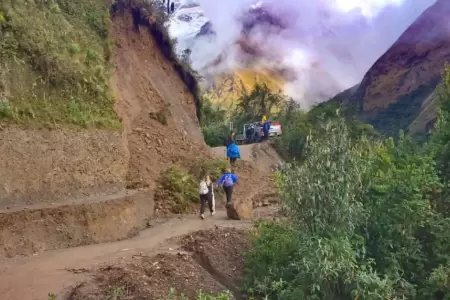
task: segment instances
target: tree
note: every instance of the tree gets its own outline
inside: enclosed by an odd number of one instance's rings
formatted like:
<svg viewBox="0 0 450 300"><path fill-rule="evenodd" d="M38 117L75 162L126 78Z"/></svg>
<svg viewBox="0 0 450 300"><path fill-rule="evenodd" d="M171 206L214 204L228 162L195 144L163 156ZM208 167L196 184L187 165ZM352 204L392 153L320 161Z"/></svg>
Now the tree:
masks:
<svg viewBox="0 0 450 300"><path fill-rule="evenodd" d="M258 119L265 115L269 115L273 108L280 106L286 100L283 96L277 93L273 93L268 87L265 83L256 83L253 88L249 94L244 88L241 95L237 102L237 112L240 117L248 121Z"/></svg>

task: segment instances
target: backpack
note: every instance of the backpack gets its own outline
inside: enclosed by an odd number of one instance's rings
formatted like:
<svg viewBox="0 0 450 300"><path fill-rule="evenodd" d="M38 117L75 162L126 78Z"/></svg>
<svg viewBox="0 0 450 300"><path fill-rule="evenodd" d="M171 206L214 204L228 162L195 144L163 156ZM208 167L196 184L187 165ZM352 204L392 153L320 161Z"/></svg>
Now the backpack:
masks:
<svg viewBox="0 0 450 300"><path fill-rule="evenodd" d="M231 176L232 175L226 175L224 179L223 184L226 187L230 187L234 185L234 182Z"/></svg>
<svg viewBox="0 0 450 300"><path fill-rule="evenodd" d="M240 153L239 149L237 145L233 143L233 144L230 145L227 150L227 156L231 158L238 158L240 157Z"/></svg>
<svg viewBox="0 0 450 300"><path fill-rule="evenodd" d="M199 191L200 195L205 195L209 193L209 191L206 181L202 180L204 181L201 181L199 187Z"/></svg>

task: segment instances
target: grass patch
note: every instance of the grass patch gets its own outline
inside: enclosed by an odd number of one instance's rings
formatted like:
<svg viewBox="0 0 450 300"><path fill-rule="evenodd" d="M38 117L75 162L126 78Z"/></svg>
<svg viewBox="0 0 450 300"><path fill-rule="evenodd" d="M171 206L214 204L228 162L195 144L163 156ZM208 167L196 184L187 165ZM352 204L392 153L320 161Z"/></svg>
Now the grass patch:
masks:
<svg viewBox="0 0 450 300"><path fill-rule="evenodd" d="M72 124L84 127L120 128L121 124L114 110L114 100L108 85L110 74L109 64L111 55L110 30L110 16L109 11L112 1L88 0L72 1L68 0L38 0L34 1L18 0L5 0L0 3L0 29L2 37L0 41L0 100L3 104L0 109L0 121L25 124L46 122L60 124Z"/></svg>

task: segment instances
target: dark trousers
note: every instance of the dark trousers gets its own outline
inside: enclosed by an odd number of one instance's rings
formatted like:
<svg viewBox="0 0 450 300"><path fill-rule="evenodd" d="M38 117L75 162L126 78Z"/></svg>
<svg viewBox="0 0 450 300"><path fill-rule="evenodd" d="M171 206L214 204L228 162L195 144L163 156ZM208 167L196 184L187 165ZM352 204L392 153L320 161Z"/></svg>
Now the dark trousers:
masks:
<svg viewBox="0 0 450 300"><path fill-rule="evenodd" d="M200 195L201 206L200 210L200 214L204 214L205 210L206 203L208 203L208 205L210 212L213 212L212 205L212 196L209 194L205 194L207 195Z"/></svg>
<svg viewBox="0 0 450 300"><path fill-rule="evenodd" d="M229 158L230 161L230 165L233 166L234 166L237 159L235 158Z"/></svg>
<svg viewBox="0 0 450 300"><path fill-rule="evenodd" d="M269 131L264 131L264 135L263 140L268 140L269 136Z"/></svg>
<svg viewBox="0 0 450 300"><path fill-rule="evenodd" d="M232 200L233 186L224 186L223 189L226 195L227 203L230 203Z"/></svg>

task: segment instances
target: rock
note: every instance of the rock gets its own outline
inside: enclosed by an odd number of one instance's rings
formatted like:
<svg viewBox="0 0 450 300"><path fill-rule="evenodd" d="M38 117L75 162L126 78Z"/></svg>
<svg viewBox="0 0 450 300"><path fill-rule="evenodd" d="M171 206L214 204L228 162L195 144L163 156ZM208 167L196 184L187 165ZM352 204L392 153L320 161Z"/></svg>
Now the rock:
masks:
<svg viewBox="0 0 450 300"><path fill-rule="evenodd" d="M227 212L227 216L231 219L236 220L240 220L251 219L253 215L253 206L251 201L241 201L237 202L233 202L226 205Z"/></svg>

